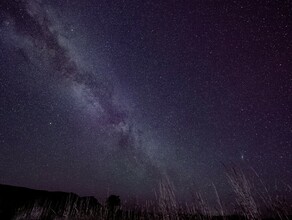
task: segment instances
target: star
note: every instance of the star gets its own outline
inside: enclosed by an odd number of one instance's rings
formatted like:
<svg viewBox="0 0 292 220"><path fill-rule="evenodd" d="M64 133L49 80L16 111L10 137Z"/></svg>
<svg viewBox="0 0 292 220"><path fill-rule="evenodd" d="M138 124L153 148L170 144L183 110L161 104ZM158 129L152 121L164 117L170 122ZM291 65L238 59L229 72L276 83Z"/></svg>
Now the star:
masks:
<svg viewBox="0 0 292 220"><path fill-rule="evenodd" d="M252 4L241 1L224 1L219 5L209 4L204 1L175 1L171 4L153 0L145 1L69 1L3 0L0 5L0 58L0 160L1 178L9 184L25 185L32 188L55 189L66 191L72 189L81 194L103 195L107 186L121 196L135 196L139 194L143 198L151 194L165 172L178 188L179 199L190 193L187 189L196 182L198 190L206 191L210 182L223 184L221 177L224 170L220 164L234 160L240 167L251 166L261 174L269 186L277 178L290 184L292 176L284 172L290 164L291 146L290 106L291 92L290 68L291 40L288 36L290 8L284 1L280 3L269 1L262 2L249 0ZM82 178L82 185L76 182L75 176ZM227 185L221 188L223 194L229 190ZM206 200L215 201L211 192Z"/></svg>

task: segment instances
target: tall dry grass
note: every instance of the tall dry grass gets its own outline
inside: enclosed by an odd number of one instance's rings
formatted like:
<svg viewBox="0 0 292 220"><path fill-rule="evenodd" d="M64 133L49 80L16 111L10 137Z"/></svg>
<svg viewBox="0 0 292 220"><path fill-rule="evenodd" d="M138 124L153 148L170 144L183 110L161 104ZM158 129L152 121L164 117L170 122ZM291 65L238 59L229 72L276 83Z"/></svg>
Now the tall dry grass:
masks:
<svg viewBox="0 0 292 220"><path fill-rule="evenodd" d="M226 175L233 190L236 196L236 201L239 206L241 210L242 215L244 215L246 219L253 220L259 219L260 215L259 209L255 201L253 192L252 191L252 187L250 182L246 177L242 170L238 168L234 167L229 168L225 166L226 170Z"/></svg>
<svg viewBox="0 0 292 220"><path fill-rule="evenodd" d="M177 200L175 187L167 175L164 175L158 186L158 190L155 194L156 201L147 201L143 204L136 204L134 208L127 209L125 206L121 206L113 211L109 209L106 205L94 208L90 207L89 201L85 201L81 204L77 202L75 198L69 196L62 210L55 210L49 201L37 201L31 206L24 207L20 209L14 219L17 220L49 219L56 220L62 219L95 220L186 220L197 219L201 220L206 219L221 219L225 220L234 219L246 219L250 220L263 219L267 217L274 219L288 220L292 213L291 206L285 196L273 195L257 173L253 170L256 178L253 183L242 170L235 166L229 167L225 166L226 174L227 179L235 195L234 199L241 211L235 215L227 212L224 208L224 204L215 185L213 184L217 206L217 212L212 211L207 202L199 192L193 193L193 202L181 204ZM290 185L286 184L287 192L291 193L291 189Z"/></svg>

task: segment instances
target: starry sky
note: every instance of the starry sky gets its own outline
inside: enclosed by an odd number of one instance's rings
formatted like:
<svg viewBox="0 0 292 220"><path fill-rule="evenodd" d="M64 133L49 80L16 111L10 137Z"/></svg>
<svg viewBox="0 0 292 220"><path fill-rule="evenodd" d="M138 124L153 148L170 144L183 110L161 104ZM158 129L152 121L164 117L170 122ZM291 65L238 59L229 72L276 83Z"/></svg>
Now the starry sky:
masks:
<svg viewBox="0 0 292 220"><path fill-rule="evenodd" d="M70 191L83 195L92 195L102 199L108 192L127 197L151 198L159 180L166 174L177 188L178 197L185 198L192 192L199 191L207 198L212 199L214 195L212 183L216 185L222 198L228 198L230 191L222 164L233 163L242 168L254 168L268 186L273 186L277 180L291 185L292 175L292 139L291 120L292 68L291 19L292 3L287 0L220 1L202 0L183 1L171 0L167 1L141 0L130 1L94 0L0 0L0 183L40 189Z"/></svg>

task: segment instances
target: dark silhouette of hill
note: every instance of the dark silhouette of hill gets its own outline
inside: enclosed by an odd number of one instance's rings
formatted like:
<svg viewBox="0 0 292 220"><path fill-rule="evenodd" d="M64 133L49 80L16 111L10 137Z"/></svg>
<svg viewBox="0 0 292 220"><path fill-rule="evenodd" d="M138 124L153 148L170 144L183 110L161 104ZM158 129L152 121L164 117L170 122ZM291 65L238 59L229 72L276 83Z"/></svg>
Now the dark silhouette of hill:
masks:
<svg viewBox="0 0 292 220"><path fill-rule="evenodd" d="M58 192L52 192L41 190L37 190L21 187L5 185L0 184L0 219L11 219L18 215L22 215L24 219L38 218L45 219L53 219L57 217L74 216L74 217L83 215L81 216L91 215L97 211L101 206L97 199L93 197L80 197L74 193Z"/></svg>
<svg viewBox="0 0 292 220"><path fill-rule="evenodd" d="M64 219L77 220L102 219L107 220L140 219L151 220L155 219L159 220L164 219L176 219L191 220L195 219L222 220L240 220L247 219L244 213L231 214L218 216L207 212L203 213L200 207L194 206L191 207L199 210L188 210L171 208L167 211L167 207L162 205L169 205L166 200L162 201L159 204L153 203L153 207L137 206L132 209L121 209L121 200L119 196L115 195L110 195L107 200L105 206L103 206L93 197L81 197L73 193L59 192L53 192L41 190L37 190L21 187L5 185L0 184L0 220L20 219L23 220L59 220ZM263 217L260 219L291 219L291 215L287 211L282 216L278 209L278 213L271 213L270 218L261 216ZM256 218L248 218L252 220Z"/></svg>

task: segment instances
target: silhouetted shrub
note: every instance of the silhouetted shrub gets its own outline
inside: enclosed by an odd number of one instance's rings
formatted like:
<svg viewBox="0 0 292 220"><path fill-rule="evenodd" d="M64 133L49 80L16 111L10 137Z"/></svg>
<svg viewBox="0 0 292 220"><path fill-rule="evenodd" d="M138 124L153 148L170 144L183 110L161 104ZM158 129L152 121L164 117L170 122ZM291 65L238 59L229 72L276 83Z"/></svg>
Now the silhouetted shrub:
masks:
<svg viewBox="0 0 292 220"><path fill-rule="evenodd" d="M112 210L110 211L118 209L120 207L121 203L120 197L116 195L110 195L107 200L106 203L107 206L109 210Z"/></svg>

